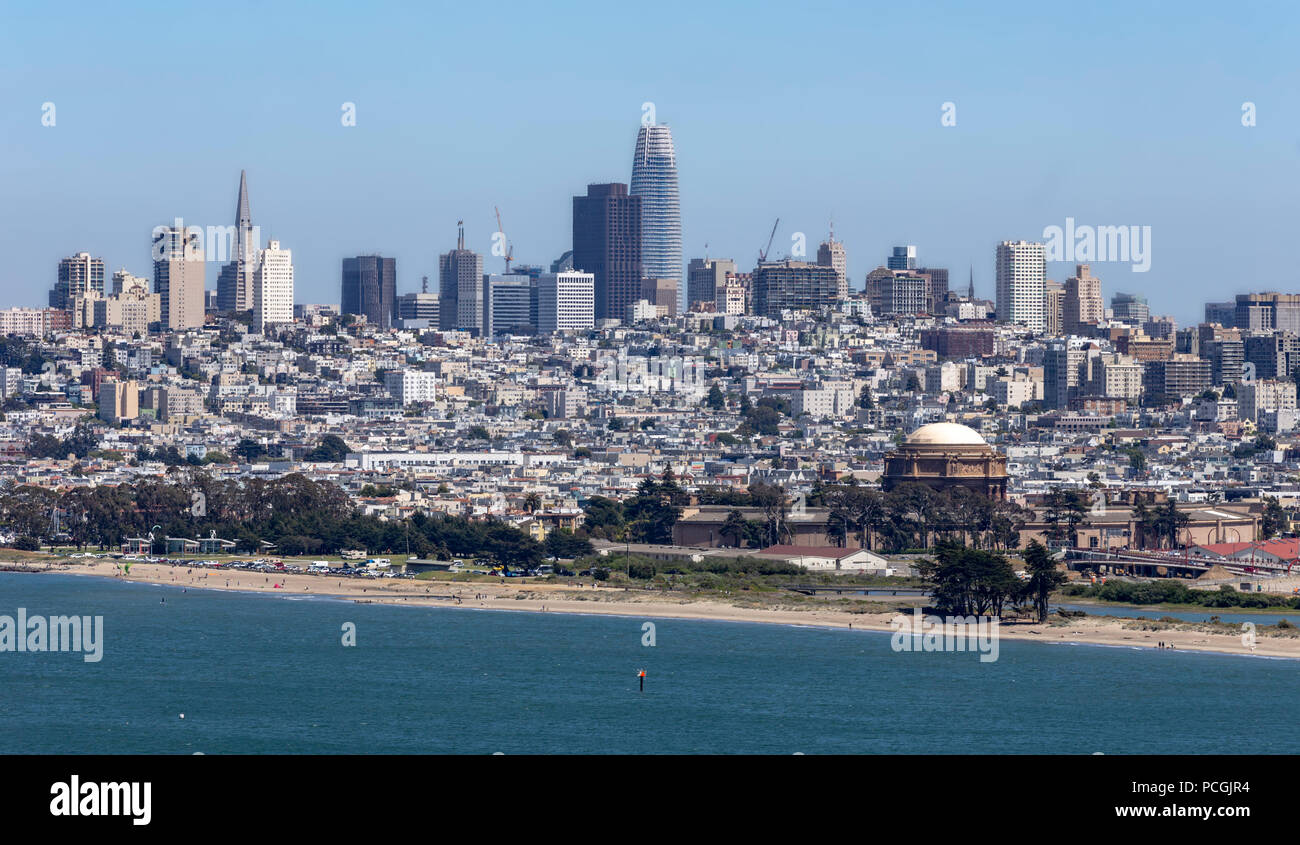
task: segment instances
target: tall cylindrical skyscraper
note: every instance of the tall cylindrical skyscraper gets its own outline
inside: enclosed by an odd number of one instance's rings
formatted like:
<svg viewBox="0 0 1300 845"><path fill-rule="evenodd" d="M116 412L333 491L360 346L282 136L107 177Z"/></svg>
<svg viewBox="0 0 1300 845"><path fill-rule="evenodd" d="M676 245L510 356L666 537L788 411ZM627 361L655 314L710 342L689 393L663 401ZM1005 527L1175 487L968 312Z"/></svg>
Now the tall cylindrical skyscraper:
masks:
<svg viewBox="0 0 1300 845"><path fill-rule="evenodd" d="M630 195L642 197L641 229L642 233L641 253L644 277L652 279L673 279L681 296L683 269L682 242L677 170L674 145L670 128L666 125L642 125L637 138L630 185Z"/></svg>

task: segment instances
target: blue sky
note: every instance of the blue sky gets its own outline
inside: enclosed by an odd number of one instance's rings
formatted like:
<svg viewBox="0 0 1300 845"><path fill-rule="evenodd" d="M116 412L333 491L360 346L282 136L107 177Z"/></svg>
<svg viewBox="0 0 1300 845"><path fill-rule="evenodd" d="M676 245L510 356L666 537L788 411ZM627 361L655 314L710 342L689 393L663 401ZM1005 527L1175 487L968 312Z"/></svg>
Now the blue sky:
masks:
<svg viewBox="0 0 1300 845"><path fill-rule="evenodd" d="M571 197L593 181L627 181L643 101L674 129L680 171L684 254L733 257L750 268L779 216L775 255L788 251L792 232L805 232L812 252L832 221L847 249L853 287L897 244L915 243L925 264L950 267L955 284L973 264L978 294L992 298L994 246L1002 239L1041 239L1043 228L1074 217L1079 224L1152 226L1151 271L1135 274L1124 264L1094 264L1107 298L1118 290L1138 292L1183 324L1201 319L1201 302L1259 288L1297 291L1292 264L1300 155L1300 66L1294 59L1300 13L1284 4L1046 4L677 3L311 4L226 2L216 6L5 3L0 26L0 305L43 305L60 257L84 250L149 276L149 230L180 215L189 225L232 224L240 168L248 169L253 222L294 251L298 302L338 302L341 258L375 251L397 257L399 291L416 290L423 274L436 286L438 254L454 246L457 219L465 219L468 246L487 253L498 205L518 262L548 263L571 244ZM1241 126L1242 102L1256 103L1257 126ZM357 126L340 125L343 102L356 103ZM944 102L956 104L956 126L940 126ZM56 104L56 126L41 126L44 102ZM1072 268L1052 264L1048 276L1062 281Z"/></svg>

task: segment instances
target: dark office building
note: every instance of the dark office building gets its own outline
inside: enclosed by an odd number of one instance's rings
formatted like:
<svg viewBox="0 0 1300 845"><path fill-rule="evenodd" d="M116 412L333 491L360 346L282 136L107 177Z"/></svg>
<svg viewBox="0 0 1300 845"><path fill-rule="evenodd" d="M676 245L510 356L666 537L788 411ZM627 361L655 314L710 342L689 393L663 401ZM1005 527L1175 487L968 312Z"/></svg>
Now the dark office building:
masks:
<svg viewBox="0 0 1300 845"><path fill-rule="evenodd" d="M1144 362L1143 389L1147 395L1163 395L1167 397L1182 397L1198 395L1212 386L1213 376L1213 367L1210 361L1189 355L1176 355L1171 359Z"/></svg>
<svg viewBox="0 0 1300 845"><path fill-rule="evenodd" d="M945 308L949 293L949 277L948 270L944 268L923 268L916 269L916 274L930 277L930 290L927 308L928 313L941 315L945 312Z"/></svg>
<svg viewBox="0 0 1300 845"><path fill-rule="evenodd" d="M1285 332L1277 332L1271 335L1248 336L1244 340L1244 352L1245 360L1253 365L1255 377L1261 379L1290 379L1292 373L1300 364L1300 339L1297 335Z"/></svg>
<svg viewBox="0 0 1300 845"><path fill-rule="evenodd" d="M511 273L507 275L490 274L484 277L483 284L484 296L482 320L482 337L489 339L504 334L534 334L536 324L533 316L535 298L534 281L528 275Z"/></svg>
<svg viewBox="0 0 1300 845"><path fill-rule="evenodd" d="M1245 360L1244 343L1238 338L1202 340L1200 344L1200 356L1211 362L1211 379L1214 386L1236 385L1240 383L1243 373L1243 364Z"/></svg>
<svg viewBox="0 0 1300 845"><path fill-rule="evenodd" d="M364 315L370 324L390 329L397 315L395 259L372 255L343 259L342 275L341 312L345 314Z"/></svg>
<svg viewBox="0 0 1300 845"><path fill-rule="evenodd" d="M463 225L458 227L458 239L457 248L441 255L439 259L440 275L440 314L438 326L441 331L466 331L483 337L483 327L485 295L482 256L465 247Z"/></svg>
<svg viewBox="0 0 1300 845"><path fill-rule="evenodd" d="M775 262L761 262L754 272L754 314L780 320L782 310L814 310L835 305L838 301L838 275L833 267L786 259Z"/></svg>
<svg viewBox="0 0 1300 845"><path fill-rule="evenodd" d="M589 184L587 195L573 197L573 269L594 274L594 315L596 320L609 319L626 320L628 307L641 298L642 262L641 225L641 197L628 195L628 185L621 183Z"/></svg>

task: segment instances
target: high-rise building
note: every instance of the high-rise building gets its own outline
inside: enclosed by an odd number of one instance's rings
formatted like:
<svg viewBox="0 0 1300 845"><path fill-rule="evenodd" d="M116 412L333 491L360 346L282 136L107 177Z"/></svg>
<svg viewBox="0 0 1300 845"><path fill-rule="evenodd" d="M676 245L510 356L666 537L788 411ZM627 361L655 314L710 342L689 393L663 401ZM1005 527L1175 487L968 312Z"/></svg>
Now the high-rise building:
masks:
<svg viewBox="0 0 1300 845"><path fill-rule="evenodd" d="M1035 332L1043 332L1046 327L1045 298L1045 244L1022 241L1004 241L998 245L996 252L996 311L998 320L1024 326Z"/></svg>
<svg viewBox="0 0 1300 845"><path fill-rule="evenodd" d="M720 289L725 285L727 275L736 273L738 268L734 260L728 259L719 259L697 258L690 261L688 267L687 305L689 309L699 303L717 302Z"/></svg>
<svg viewBox="0 0 1300 845"><path fill-rule="evenodd" d="M931 294L930 279L926 276L913 271L898 270L890 271L888 276L879 276L879 306L873 313L883 316L916 315L930 312Z"/></svg>
<svg viewBox="0 0 1300 845"><path fill-rule="evenodd" d="M145 277L136 276L123 268L115 272L111 279L111 289L106 292L110 294L118 294L139 289L144 293L149 293L149 280Z"/></svg>
<svg viewBox="0 0 1300 845"><path fill-rule="evenodd" d="M66 310L71 309L76 298L92 294L102 296L105 292L105 265L103 259L91 257L89 253L83 252L59 261L57 281L49 294L48 301L51 308Z"/></svg>
<svg viewBox="0 0 1300 845"><path fill-rule="evenodd" d="M444 331L459 330L472 332L484 336L484 280L482 256L465 248L463 225L458 225L457 248L439 257L440 284L439 301L440 314L438 327Z"/></svg>
<svg viewBox="0 0 1300 845"><path fill-rule="evenodd" d="M1219 325L1230 328L1235 326L1236 302L1206 302L1205 307L1205 322Z"/></svg>
<svg viewBox="0 0 1300 845"><path fill-rule="evenodd" d="M882 265L869 272L865 279L864 293L873 314L877 315L881 314L884 303L883 296L885 282L891 279L896 271Z"/></svg>
<svg viewBox="0 0 1300 845"><path fill-rule="evenodd" d="M924 276L929 279L929 297L926 310L927 313L940 315L944 314L949 295L949 277L947 268L936 268L920 267L915 270L915 274Z"/></svg>
<svg viewBox="0 0 1300 845"><path fill-rule="evenodd" d="M1300 294L1282 294L1274 292L1236 295L1234 327L1244 330L1255 332L1285 331L1300 334Z"/></svg>
<svg viewBox="0 0 1300 845"><path fill-rule="evenodd" d="M569 271L558 273L541 274L536 281L537 290L538 316L537 328L540 333L552 333L566 331L580 331L593 328L595 317L595 275L590 272Z"/></svg>
<svg viewBox="0 0 1300 845"><path fill-rule="evenodd" d="M98 416L105 421L116 424L134 419L139 416L139 387L136 381L119 381L112 379L100 383L97 398L99 409Z"/></svg>
<svg viewBox="0 0 1300 845"><path fill-rule="evenodd" d="M221 312L245 311L255 308L254 297L255 274L260 253L260 245L256 231L251 222L246 179L246 172L241 170L235 225L232 241L233 259L221 269L217 283L217 310ZM219 260L220 256L213 256L213 260Z"/></svg>
<svg viewBox="0 0 1300 845"><path fill-rule="evenodd" d="M1255 378L1264 379L1280 378L1285 379L1291 378L1293 373L1300 364L1300 337L1288 332L1275 332L1271 334L1260 334L1244 337L1244 347L1245 361L1253 365Z"/></svg>
<svg viewBox="0 0 1300 845"><path fill-rule="evenodd" d="M779 320L783 309L809 309L814 310L835 305L839 300L839 286L838 277L833 267L788 259L774 262L761 262L753 273L754 309L756 314Z"/></svg>
<svg viewBox="0 0 1300 845"><path fill-rule="evenodd" d="M438 326L440 315L440 297L438 293L432 293L428 291L429 281L428 276L422 276L422 282L421 291L400 295L397 302L398 318L403 321L426 321L428 326Z"/></svg>
<svg viewBox="0 0 1300 845"><path fill-rule="evenodd" d="M832 230L827 240L821 243L818 250L817 263L821 265L833 267L837 271L840 287L839 298L846 298L848 293L847 259L844 244L834 239Z"/></svg>
<svg viewBox="0 0 1300 845"><path fill-rule="evenodd" d="M431 293L426 291L404 294L398 297L398 318L403 321L426 321L429 326L438 326L440 318L440 297L438 293Z"/></svg>
<svg viewBox="0 0 1300 845"><path fill-rule="evenodd" d="M1174 354L1168 359L1142 362L1144 368L1143 391L1149 396L1169 398L1195 396L1210 388L1213 380L1213 370L1211 362L1191 355Z"/></svg>
<svg viewBox="0 0 1300 845"><path fill-rule="evenodd" d="M716 288L715 309L719 314L734 315L745 314L747 309L748 290L744 279L748 274L742 276L737 274L729 273L723 283Z"/></svg>
<svg viewBox="0 0 1300 845"><path fill-rule="evenodd" d="M149 331L149 325L162 321L161 296L156 293L150 293L148 280L131 274L125 270L119 270L113 276L115 292L110 296L97 300L93 304L93 325L100 328L107 328L133 335L137 333L143 336Z"/></svg>
<svg viewBox="0 0 1300 845"><path fill-rule="evenodd" d="M1144 365L1136 362L1127 356L1112 353L1100 356L1094 375L1093 395L1129 400L1136 400L1140 398L1144 376Z"/></svg>
<svg viewBox="0 0 1300 845"><path fill-rule="evenodd" d="M201 230L197 227L180 228L160 226L154 229L152 253L154 257L154 291L160 295L161 322L165 328L175 331L199 327L205 324L205 264Z"/></svg>
<svg viewBox="0 0 1300 845"><path fill-rule="evenodd" d="M491 274L484 277L484 302L482 320L482 336L487 339L503 334L531 334L535 329L532 316L533 280L527 275L513 273L506 275Z"/></svg>
<svg viewBox="0 0 1300 845"><path fill-rule="evenodd" d="M550 265L550 272L554 273L566 272L574 270L573 257L573 250L566 250L554 261Z"/></svg>
<svg viewBox="0 0 1300 845"><path fill-rule="evenodd" d="M1239 412L1242 418L1257 422L1263 411L1292 410L1296 408L1297 391L1295 382L1291 380L1260 379L1239 385L1236 389L1236 394L1239 405Z"/></svg>
<svg viewBox="0 0 1300 845"><path fill-rule="evenodd" d="M628 195L626 185L619 183L589 185L587 195L573 199L573 266L576 271L591 273L595 280L595 319L624 319L627 306L638 301L643 276L641 215L642 197Z"/></svg>
<svg viewBox="0 0 1300 845"><path fill-rule="evenodd" d="M897 246L893 248L891 256L887 258L886 268L893 270L915 270L917 265L917 251L915 245Z"/></svg>
<svg viewBox="0 0 1300 845"><path fill-rule="evenodd" d="M681 287L683 269L682 240L677 170L672 132L667 125L641 125L638 132L631 175L629 195L641 198L641 256L643 277L675 280L674 292Z"/></svg>
<svg viewBox="0 0 1300 845"><path fill-rule="evenodd" d="M1062 308L1062 329L1067 334L1087 335L1104 319L1104 305L1101 292L1101 280L1091 274L1089 264L1076 264L1076 274L1066 280Z"/></svg>
<svg viewBox="0 0 1300 845"><path fill-rule="evenodd" d="M387 371L384 375L385 388L403 406L416 403L437 401L437 373L406 369Z"/></svg>
<svg viewBox="0 0 1300 845"><path fill-rule="evenodd" d="M1243 380L1245 357L1244 342L1236 332L1213 336L1207 340L1203 334L1200 343L1200 356L1210 362L1212 384L1218 386L1237 385Z"/></svg>
<svg viewBox="0 0 1300 845"><path fill-rule="evenodd" d="M643 278L640 299L646 300L657 307L664 309L665 316L672 317L677 316L679 296L676 279L666 278Z"/></svg>
<svg viewBox="0 0 1300 845"><path fill-rule="evenodd" d="M1129 325L1140 326L1150 320L1150 309L1145 298L1139 295L1119 292L1112 298L1111 309L1114 319Z"/></svg>
<svg viewBox="0 0 1300 845"><path fill-rule="evenodd" d="M391 328L397 313L395 259L371 255L343 259L342 271L341 312L345 314L364 315L369 323L384 328Z"/></svg>
<svg viewBox="0 0 1300 845"><path fill-rule="evenodd" d="M1063 317L1063 304L1065 296L1065 286L1058 282L1047 279L1044 283L1044 304L1045 334L1056 338L1062 335Z"/></svg>
<svg viewBox="0 0 1300 845"><path fill-rule="evenodd" d="M1085 358L1085 351L1060 341L1056 341L1049 344L1044 353L1043 364L1043 377L1044 405L1051 409L1064 409L1069 407L1072 400L1077 396L1080 383L1080 371Z"/></svg>
<svg viewBox="0 0 1300 845"><path fill-rule="evenodd" d="M258 255L254 277L254 330L262 332L267 324L293 323L294 318L293 312L294 300L294 273L291 250L281 248L279 241L273 240Z"/></svg>

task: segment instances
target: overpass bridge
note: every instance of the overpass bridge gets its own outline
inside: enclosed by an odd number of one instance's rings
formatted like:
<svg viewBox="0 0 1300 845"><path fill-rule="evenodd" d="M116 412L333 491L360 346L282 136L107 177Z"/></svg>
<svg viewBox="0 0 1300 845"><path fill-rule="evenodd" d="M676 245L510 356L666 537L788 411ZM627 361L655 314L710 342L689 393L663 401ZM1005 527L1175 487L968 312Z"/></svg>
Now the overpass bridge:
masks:
<svg viewBox="0 0 1300 845"><path fill-rule="evenodd" d="M1250 575L1256 577L1279 577L1289 573L1289 566L1264 561L1211 557L1176 551L1157 552L1125 549L1108 551L1068 549L1065 556L1067 563L1072 569L1094 568L1115 573L1146 577L1198 578L1214 566L1219 566L1236 575Z"/></svg>

